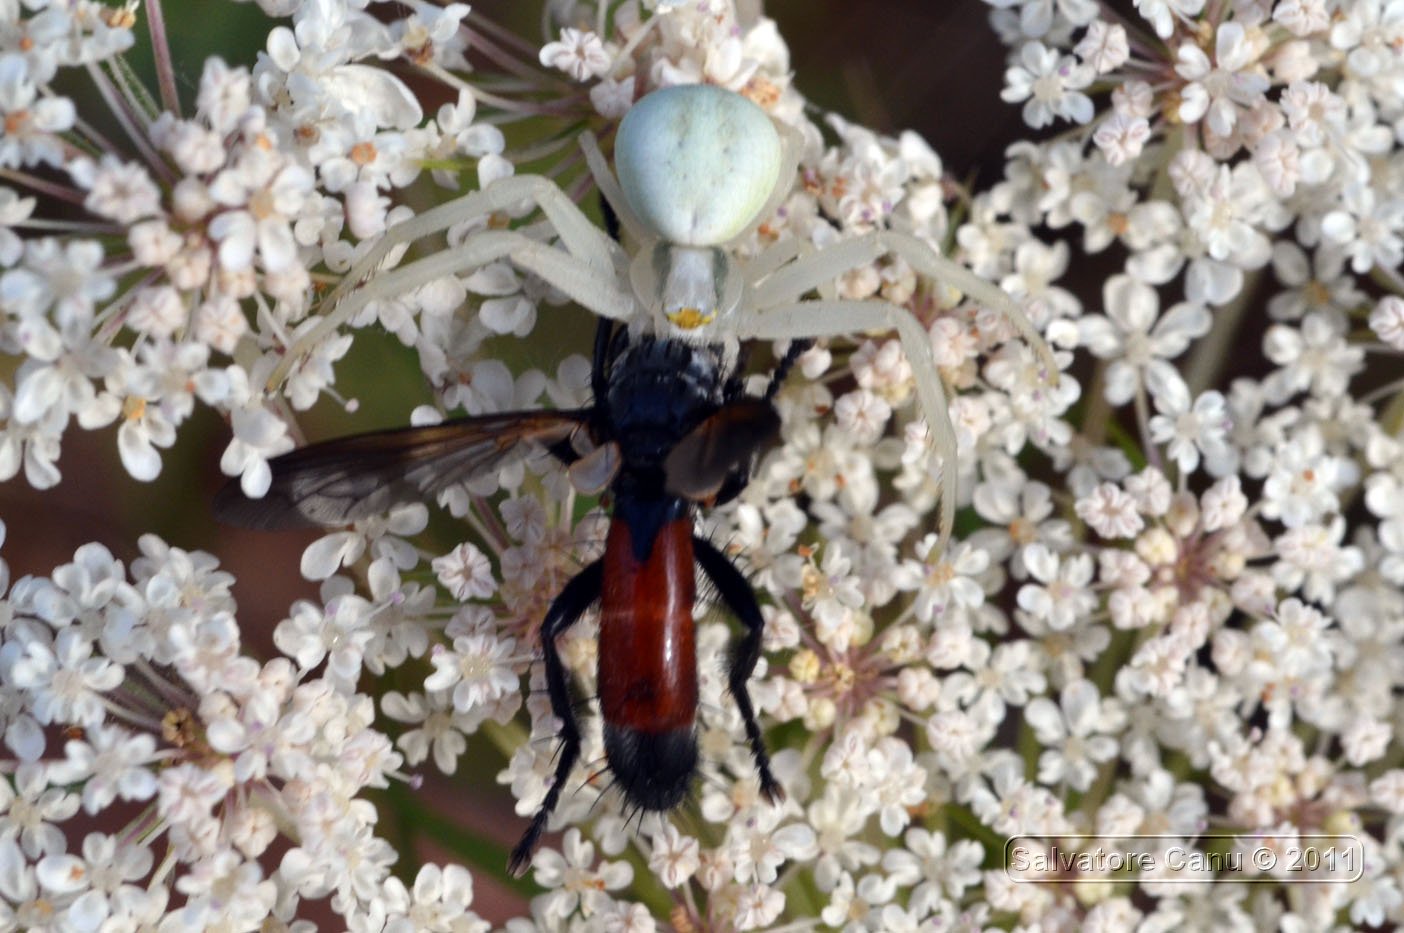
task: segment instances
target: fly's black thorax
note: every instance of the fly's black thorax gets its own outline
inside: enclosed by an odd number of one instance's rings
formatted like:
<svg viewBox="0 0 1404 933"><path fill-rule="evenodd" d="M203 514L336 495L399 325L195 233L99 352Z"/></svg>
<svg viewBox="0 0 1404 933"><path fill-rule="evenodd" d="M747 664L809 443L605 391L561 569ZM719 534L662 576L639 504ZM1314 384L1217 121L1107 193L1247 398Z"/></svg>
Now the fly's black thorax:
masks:
<svg viewBox="0 0 1404 933"><path fill-rule="evenodd" d="M683 437L719 409L735 386L729 386L721 347L713 345L690 345L676 340L644 337L624 348L610 370L607 403L613 438L619 444L623 466L619 480L635 494L662 495L662 462Z"/></svg>

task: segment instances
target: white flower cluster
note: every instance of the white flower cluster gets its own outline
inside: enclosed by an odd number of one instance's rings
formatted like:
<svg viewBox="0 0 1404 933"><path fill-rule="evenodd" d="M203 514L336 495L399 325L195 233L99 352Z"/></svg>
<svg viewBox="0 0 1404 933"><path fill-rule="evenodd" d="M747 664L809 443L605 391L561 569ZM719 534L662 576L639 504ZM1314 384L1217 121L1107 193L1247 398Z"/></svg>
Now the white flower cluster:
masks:
<svg viewBox="0 0 1404 933"><path fill-rule="evenodd" d="M86 545L48 578L25 577L8 587L1 675L6 688L5 742L14 757L0 791L4 831L0 835L0 924L9 929L257 929L273 917L291 917L299 897L330 898L339 904L408 895L386 872L395 853L375 832L376 814L359 796L369 787L383 787L402 759L375 725L374 702L331 676L310 678L287 657L260 664L243 654L229 576L209 554L174 549L153 536L144 536L130 571L99 544ZM420 881L453 889L450 915L459 920L471 898L471 880L462 869L426 869ZM118 805L141 813L127 830L65 837L81 809L90 825ZM281 835L296 841L282 848L276 883L260 865ZM147 883L159 857L181 867L172 884Z"/></svg>
<svg viewBox="0 0 1404 933"><path fill-rule="evenodd" d="M463 5L414 4L412 14L391 26L341 2L297 4L290 27L276 26L252 71L211 58L203 69L191 116L183 114L172 86L159 112L148 95L135 93L115 57L131 45L135 11L83 1L9 8L0 58L5 133L0 142L0 164L21 187L3 189L5 231L0 246L4 347L25 361L0 401L5 423L0 478L23 472L38 489L57 483L60 441L71 419L89 430L120 421L117 439L123 465L134 478L150 481L162 471L160 449L170 447L197 400L226 414L235 429L222 466L254 493L268 485L267 458L293 446L266 381L286 348L312 326L313 268L346 269L357 248L346 236L373 237L394 219L387 193L411 183L430 158L491 157L502 148L501 132L472 125L472 97L441 110L438 122L425 123L416 95L378 60L403 56L422 63L461 62ZM75 101L54 94L49 85L57 70L82 65L125 129L126 145L114 144L77 118ZM348 350L350 339L331 339L279 379L276 391L297 410L307 409L334 380L332 364ZM47 217L41 204L79 204L92 219L73 224ZM483 170L500 175L511 170L489 161ZM396 333L413 342L417 330L401 326Z"/></svg>
<svg viewBox="0 0 1404 933"><path fill-rule="evenodd" d="M777 398L784 432L736 503L704 514L705 532L741 564L765 606L765 652L751 685L786 802L767 802L721 669L731 628L707 617L700 627L700 794L680 815L635 817L608 786L598 722L586 717L581 760L532 867L537 894L505 930L763 929L789 922L840 929L1316 929L1404 923L1404 435L1404 276L1404 5L1394 0L1135 0L1134 11L1094 0L986 0L1010 55L1003 96L1038 134L1009 148L1002 179L987 191L964 191L920 136L887 137L831 114L813 123L774 21L729 0L548 3L553 33L534 45L458 3L259 0L275 23L251 68L209 60L185 104L151 3L158 88L145 91L122 62L140 12L85 0L0 4L0 346L13 362L0 382L0 478L53 486L65 429L110 427L130 477L150 482L198 402L226 416L234 433L220 464L252 496L269 488L268 459L293 447L297 414L329 394L351 343L390 333L414 352L435 402L411 419L588 403L588 363L536 326L561 296L507 258L370 302L347 322L333 315L351 267L422 202L413 192L485 188L528 164L593 210L577 169L580 126L604 138L639 97L661 86L705 81L749 96L804 141L795 188L739 249L822 247L876 229L921 237L1017 298L1057 352L1058 380L1001 316L887 258L834 282L841 298L881 297L910 311L930 335L958 438L963 515L948 547L935 532L937 491L909 362L893 339L834 339L809 348ZM368 788L410 797L423 770L454 774L469 747L496 746L519 814L495 827L508 840L547 796L558 730L533 652L546 605L601 550L606 519L550 462L528 458L444 495L469 540L438 541L418 503L325 535L305 550L300 571L321 593L293 605L273 633L280 657L262 664L244 654L229 575L208 555L144 536L129 568L95 543L46 576L12 580L0 561L0 928L66 930L308 929L320 900L356 931L485 930L468 865L408 867ZM1155 835L1146 851L1210 851L1209 832L1252 838L1352 835L1364 856L1359 879L1049 872L1025 884L1005 871L1007 836ZM491 358L495 335L535 342L563 360L553 377ZM559 643L567 665L591 696L598 660L589 616ZM448 230L450 247L486 228L549 235L526 210L505 209ZM410 808L445 833L470 833L427 801ZM1082 254L1108 273L1088 291L1069 274ZM92 82L91 96L64 96L58 73Z"/></svg>

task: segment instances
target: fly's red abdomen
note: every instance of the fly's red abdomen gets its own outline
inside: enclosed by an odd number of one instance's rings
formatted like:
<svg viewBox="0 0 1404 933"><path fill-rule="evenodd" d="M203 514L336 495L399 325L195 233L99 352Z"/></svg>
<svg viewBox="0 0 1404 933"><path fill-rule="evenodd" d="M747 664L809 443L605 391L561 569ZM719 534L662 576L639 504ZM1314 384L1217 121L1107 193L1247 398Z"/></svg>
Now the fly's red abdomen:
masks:
<svg viewBox="0 0 1404 933"><path fill-rule="evenodd" d="M652 733L693 726L698 695L693 608L696 594L691 518L683 516L661 526L645 559L640 561L628 522L617 519L611 524L604 557L599 644L599 697L605 721Z"/></svg>
<svg viewBox="0 0 1404 933"><path fill-rule="evenodd" d="M692 517L684 513L656 526L651 544L635 539L635 533L648 530L616 514L609 532L603 564L601 602L598 685L608 762L628 801L649 810L669 810L685 796L698 761L694 728L698 698L694 612L695 589Z"/></svg>

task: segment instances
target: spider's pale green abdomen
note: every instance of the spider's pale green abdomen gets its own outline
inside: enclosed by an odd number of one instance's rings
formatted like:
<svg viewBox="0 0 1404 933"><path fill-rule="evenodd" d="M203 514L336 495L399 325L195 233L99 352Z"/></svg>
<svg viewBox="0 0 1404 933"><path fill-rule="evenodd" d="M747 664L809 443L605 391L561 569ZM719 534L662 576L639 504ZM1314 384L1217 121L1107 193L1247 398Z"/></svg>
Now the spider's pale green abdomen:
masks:
<svg viewBox="0 0 1404 933"><path fill-rule="evenodd" d="M758 106L739 94L712 85L686 85L659 89L641 99L625 116L619 128L615 149L616 170L629 205L644 223L666 241L685 246L721 245L744 231L766 203L777 182L782 160L782 141L770 118Z"/></svg>

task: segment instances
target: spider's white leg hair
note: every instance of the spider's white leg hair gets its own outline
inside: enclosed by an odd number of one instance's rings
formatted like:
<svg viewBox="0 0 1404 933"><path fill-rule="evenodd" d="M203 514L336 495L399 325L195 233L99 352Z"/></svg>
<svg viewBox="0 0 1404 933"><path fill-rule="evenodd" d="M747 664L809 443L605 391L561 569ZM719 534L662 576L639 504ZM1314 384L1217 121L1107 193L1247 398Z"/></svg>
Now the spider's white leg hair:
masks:
<svg viewBox="0 0 1404 933"><path fill-rule="evenodd" d="M633 241L639 245L657 240L657 234L650 231L632 210L599 147L598 142L592 133L586 131L579 137L579 143L596 185Z"/></svg>
<svg viewBox="0 0 1404 933"><path fill-rule="evenodd" d="M958 473L956 436L950 419L946 398L928 334L908 311L885 301L829 300L797 301L765 310L750 310L738 323L738 335L741 339L782 340L846 335L866 331L895 331L911 365L918 398L923 408L942 470L942 486L939 528L942 547L949 541L955 517Z"/></svg>
<svg viewBox="0 0 1404 933"><path fill-rule="evenodd" d="M887 231L877 231L835 244L799 258L753 286L753 299L759 309L798 299L808 290L828 284L846 271L863 266L889 253L901 257L919 274L952 287L1002 314L1038 355L1046 370L1046 378L1056 382L1059 369L1048 346L1016 303L1001 289L939 253L924 242L910 235Z"/></svg>
<svg viewBox="0 0 1404 933"><path fill-rule="evenodd" d="M275 387L292 367L340 323L351 318L371 300L387 295L401 294L442 277L461 273L504 258L541 278L599 316L626 322L633 313L634 300L631 293L618 288L619 277L610 269L600 269L567 252L551 247L513 231L487 231L472 235L458 248L440 252L378 276L376 289L365 288L354 291L328 316L286 352L282 361L269 377L267 387Z"/></svg>

